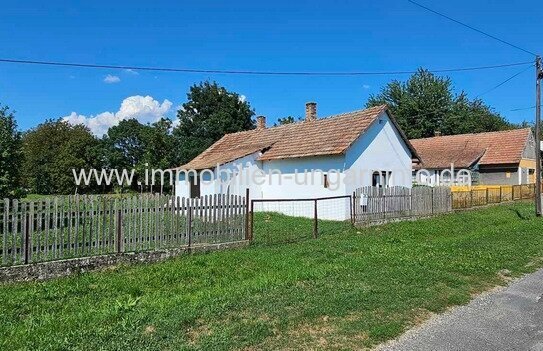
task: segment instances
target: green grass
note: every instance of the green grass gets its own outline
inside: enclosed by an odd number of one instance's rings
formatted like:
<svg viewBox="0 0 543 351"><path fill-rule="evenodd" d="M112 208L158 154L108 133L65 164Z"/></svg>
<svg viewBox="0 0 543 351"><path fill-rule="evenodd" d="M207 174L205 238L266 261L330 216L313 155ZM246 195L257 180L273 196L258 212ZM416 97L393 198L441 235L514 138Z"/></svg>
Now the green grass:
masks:
<svg viewBox="0 0 543 351"><path fill-rule="evenodd" d="M156 264L129 266L39 283L22 283L0 286L0 349L57 350L136 350L315 349L358 349L371 346L396 336L434 312L443 312L448 306L467 303L474 294L505 282L505 275L512 277L533 271L543 264L543 221L534 218L531 204L516 203L411 222L405 222L356 230L342 223L321 222L322 235L316 240L307 239L285 244L265 244L265 237L284 231L284 216L270 214L267 223L256 228L255 239L264 240L249 248L183 257ZM293 231L312 227L309 220L297 219L288 224Z"/></svg>

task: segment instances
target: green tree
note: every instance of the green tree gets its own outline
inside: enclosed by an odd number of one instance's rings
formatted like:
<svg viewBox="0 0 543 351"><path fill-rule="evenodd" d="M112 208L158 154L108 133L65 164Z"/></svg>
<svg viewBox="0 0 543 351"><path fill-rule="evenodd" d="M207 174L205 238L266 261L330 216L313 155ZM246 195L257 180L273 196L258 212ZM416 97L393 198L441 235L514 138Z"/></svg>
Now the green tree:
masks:
<svg viewBox="0 0 543 351"><path fill-rule="evenodd" d="M277 123L274 124L274 126L276 126L288 124L294 123L303 119L299 118L296 118L290 115L286 117L282 117L278 118Z"/></svg>
<svg viewBox="0 0 543 351"><path fill-rule="evenodd" d="M517 127L509 122L502 116L495 112L480 99L473 100L469 100L463 91L454 99L450 113L444 119L441 128L442 133L448 135L455 134L476 133L509 129Z"/></svg>
<svg viewBox="0 0 543 351"><path fill-rule="evenodd" d="M17 128L16 120L13 114L7 106L0 106L0 199L8 197L18 197L22 194L21 185L22 144L21 139L21 135Z"/></svg>
<svg viewBox="0 0 543 351"><path fill-rule="evenodd" d="M216 83L207 81L191 87L187 96L188 100L177 113L179 124L174 130L174 135L178 149L178 162L183 164L191 160L226 134L255 128L255 124L252 118L254 112L247 101L243 101L237 93L230 92Z"/></svg>
<svg viewBox="0 0 543 351"><path fill-rule="evenodd" d="M67 194L75 192L77 187L78 192L86 192L95 190L95 186L76 185L73 173L74 168L78 174L80 169L96 168L99 162L98 153L99 142L91 133L88 128L82 125L73 125L61 120L48 120L33 129L25 133L23 137L23 144L24 162L23 166L25 183L31 192L41 194Z"/></svg>
<svg viewBox="0 0 543 351"><path fill-rule="evenodd" d="M455 96L450 78L446 77L439 77L426 70L421 68L405 82L395 80L386 85L379 94L370 96L366 105L368 107L387 104L408 138L432 137L436 131L440 131L444 134L458 134L472 132L494 131L512 128L512 124L506 121L503 117L496 113L480 99L470 101L464 92Z"/></svg>
<svg viewBox="0 0 543 351"><path fill-rule="evenodd" d="M175 142L172 133L172 121L168 119L162 118L162 119L152 124L148 130L147 147L145 153L146 162L156 168L165 169L176 166L176 157Z"/></svg>
<svg viewBox="0 0 543 351"><path fill-rule="evenodd" d="M162 119L150 125L145 125L134 119L120 121L118 125L110 128L103 139L104 148L107 161L106 164L109 168L124 169L135 169L136 173L132 185L132 189L139 190L137 182L143 179L146 170L149 170L149 177L152 169L166 169L175 166L175 146L172 134L172 122L168 119Z"/></svg>

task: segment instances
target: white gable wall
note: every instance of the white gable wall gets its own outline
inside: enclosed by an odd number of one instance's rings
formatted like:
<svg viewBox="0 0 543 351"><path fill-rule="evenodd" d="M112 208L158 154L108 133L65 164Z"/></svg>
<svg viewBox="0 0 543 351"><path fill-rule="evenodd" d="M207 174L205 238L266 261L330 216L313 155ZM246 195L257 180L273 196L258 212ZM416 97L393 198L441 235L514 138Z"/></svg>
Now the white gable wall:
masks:
<svg viewBox="0 0 543 351"><path fill-rule="evenodd" d="M411 152L392 122L386 112L383 112L375 123L362 135L355 141L347 151L345 156L346 168L348 172L356 177L356 181L348 183L346 187L346 193L351 194L358 187L372 185L372 177L373 171L392 171L392 177L390 185L412 187L412 163Z"/></svg>

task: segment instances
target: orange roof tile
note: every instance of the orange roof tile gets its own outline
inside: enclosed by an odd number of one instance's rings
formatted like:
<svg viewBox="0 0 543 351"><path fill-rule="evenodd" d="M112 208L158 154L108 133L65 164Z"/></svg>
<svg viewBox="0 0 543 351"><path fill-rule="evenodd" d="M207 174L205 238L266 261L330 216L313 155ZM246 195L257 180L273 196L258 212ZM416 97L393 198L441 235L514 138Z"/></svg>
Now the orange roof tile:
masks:
<svg viewBox="0 0 543 351"><path fill-rule="evenodd" d="M423 168L432 169L441 169L451 167L451 162L457 168L468 168L477 162L481 165L515 164L520 162L527 142L531 132L529 128L502 131L471 134L452 135L410 140L420 157L422 162L419 166Z"/></svg>
<svg viewBox="0 0 543 351"><path fill-rule="evenodd" d="M355 140L368 129L381 113L387 110L386 104L376 107L332 116L309 122L300 122L263 129L256 129L226 135L191 161L179 168L188 169L199 169L212 168L219 164L223 164L263 150L260 160L267 160L324 155L335 155L344 153ZM408 140L404 137L405 142L410 145ZM389 117L396 124L392 116Z"/></svg>

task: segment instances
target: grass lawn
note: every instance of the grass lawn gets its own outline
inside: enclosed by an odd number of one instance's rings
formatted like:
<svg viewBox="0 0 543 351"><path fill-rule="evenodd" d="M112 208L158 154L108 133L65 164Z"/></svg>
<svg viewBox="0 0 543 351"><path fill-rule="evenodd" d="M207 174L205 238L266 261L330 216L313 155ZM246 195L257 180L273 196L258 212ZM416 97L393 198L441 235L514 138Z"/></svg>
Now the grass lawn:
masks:
<svg viewBox="0 0 543 351"><path fill-rule="evenodd" d="M285 218L278 215L266 215L267 224L257 228L255 238L263 240L249 248L183 257L156 264L129 266L39 283L21 283L0 286L0 349L57 350L129 350L314 349L358 349L369 347L396 336L435 312L443 312L448 306L467 303L474 294L506 281L508 277L530 272L543 265L543 221L535 219L531 203L516 203L418 221L397 223L377 227L355 230L341 223L322 223L325 234L314 240L303 240L286 244L265 244L265 236L284 229ZM310 220L298 219L301 228L311 228Z"/></svg>

